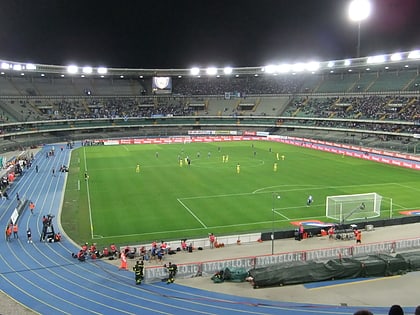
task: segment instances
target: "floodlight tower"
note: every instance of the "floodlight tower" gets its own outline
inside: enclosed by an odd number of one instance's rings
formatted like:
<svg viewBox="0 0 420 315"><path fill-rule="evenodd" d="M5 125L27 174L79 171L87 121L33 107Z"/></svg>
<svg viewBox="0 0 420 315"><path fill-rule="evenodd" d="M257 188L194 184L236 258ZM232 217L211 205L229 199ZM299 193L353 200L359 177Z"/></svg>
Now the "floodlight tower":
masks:
<svg viewBox="0 0 420 315"><path fill-rule="evenodd" d="M371 5L369 1L370 0L354 0L350 3L349 8L349 19L358 23L358 27L357 48L357 52L356 57L359 58L360 56L360 49L361 27L361 22L366 19L370 15L371 9Z"/></svg>

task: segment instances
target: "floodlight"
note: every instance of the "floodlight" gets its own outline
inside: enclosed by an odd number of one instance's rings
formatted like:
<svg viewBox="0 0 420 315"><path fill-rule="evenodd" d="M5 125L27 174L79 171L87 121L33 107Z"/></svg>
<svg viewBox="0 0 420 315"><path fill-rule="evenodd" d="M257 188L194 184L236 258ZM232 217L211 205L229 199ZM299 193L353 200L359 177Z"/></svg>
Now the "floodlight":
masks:
<svg viewBox="0 0 420 315"><path fill-rule="evenodd" d="M402 55L399 53L395 53L391 55L390 60L393 61L398 61L402 60Z"/></svg>
<svg viewBox="0 0 420 315"><path fill-rule="evenodd" d="M290 71L291 67L291 65L289 64L282 64L277 67L280 74L281 73L286 73Z"/></svg>
<svg viewBox="0 0 420 315"><path fill-rule="evenodd" d="M82 68L82 72L86 74L91 74L93 70L92 67L88 66L86 66Z"/></svg>
<svg viewBox="0 0 420 315"><path fill-rule="evenodd" d="M379 55L375 56L372 56L367 58L367 63L369 64L378 63L382 63L386 61L386 59L385 55Z"/></svg>
<svg viewBox="0 0 420 315"><path fill-rule="evenodd" d="M367 0L354 0L350 3L349 8L349 18L353 21L357 22L361 21L365 19L370 15L371 9L371 5L369 1Z"/></svg>
<svg viewBox="0 0 420 315"><path fill-rule="evenodd" d="M20 71L22 70L22 65L20 64L14 64L13 66L13 70Z"/></svg>
<svg viewBox="0 0 420 315"><path fill-rule="evenodd" d="M308 71L312 71L313 72L318 70L320 66L319 62L308 62L306 66L306 68Z"/></svg>
<svg viewBox="0 0 420 315"><path fill-rule="evenodd" d="M411 59L419 59L420 57L420 50L417 50L413 51L408 54L408 58Z"/></svg>
<svg viewBox="0 0 420 315"><path fill-rule="evenodd" d="M190 74L193 75L198 75L200 73L200 69L198 67L194 67L190 69Z"/></svg>
<svg viewBox="0 0 420 315"><path fill-rule="evenodd" d="M46 75L43 73L42 72L41 77L44 77Z"/></svg>
<svg viewBox="0 0 420 315"><path fill-rule="evenodd" d="M62 77L62 78L66 76L63 74L61 74L60 77Z"/></svg>
<svg viewBox="0 0 420 315"><path fill-rule="evenodd" d="M98 74L106 74L108 70L106 67L98 67L97 70Z"/></svg>
<svg viewBox="0 0 420 315"><path fill-rule="evenodd" d="M4 69L9 69L10 67L10 65L8 63L4 62L1 63L1 68Z"/></svg>
<svg viewBox="0 0 420 315"><path fill-rule="evenodd" d="M22 76L23 76L26 74L24 73L19 74Z"/></svg>
<svg viewBox="0 0 420 315"><path fill-rule="evenodd" d="M361 21L366 19L370 14L371 10L371 5L369 1L367 0L354 0L350 3L349 8L349 18L353 21L358 22L358 27L357 48L357 56L355 57L359 58L360 56L360 49L361 27Z"/></svg>
<svg viewBox="0 0 420 315"><path fill-rule="evenodd" d="M78 72L78 67L75 65L69 65L67 68L67 72L71 74L74 74Z"/></svg>
<svg viewBox="0 0 420 315"><path fill-rule="evenodd" d="M327 66L330 68L334 66L335 64L335 62L333 61L329 61Z"/></svg>
<svg viewBox="0 0 420 315"><path fill-rule="evenodd" d="M295 72L300 72L305 70L305 64L303 63L297 63L292 65L292 70Z"/></svg>
<svg viewBox="0 0 420 315"><path fill-rule="evenodd" d="M224 74L228 75L232 73L233 71L232 67L225 67L223 71L224 71Z"/></svg>
<svg viewBox="0 0 420 315"><path fill-rule="evenodd" d="M346 66L350 66L351 64L351 60L348 59L344 61L344 65Z"/></svg>
<svg viewBox="0 0 420 315"><path fill-rule="evenodd" d="M217 73L217 68L215 67L208 67L206 70L207 75L216 75Z"/></svg>
<svg viewBox="0 0 420 315"><path fill-rule="evenodd" d="M275 73L277 70L277 66L273 65L268 65L264 67L264 71L269 74Z"/></svg>
<svg viewBox="0 0 420 315"><path fill-rule="evenodd" d="M124 75L120 75L120 78L123 79L124 77Z"/></svg>
<svg viewBox="0 0 420 315"><path fill-rule="evenodd" d="M26 65L26 69L29 70L36 70L36 66L33 64L29 63L27 64Z"/></svg>

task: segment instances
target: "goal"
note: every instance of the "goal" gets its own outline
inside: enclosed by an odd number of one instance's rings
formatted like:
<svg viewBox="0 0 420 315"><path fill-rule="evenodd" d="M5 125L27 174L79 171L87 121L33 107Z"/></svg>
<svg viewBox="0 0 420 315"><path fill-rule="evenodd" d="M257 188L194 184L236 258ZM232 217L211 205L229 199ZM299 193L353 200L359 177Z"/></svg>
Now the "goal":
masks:
<svg viewBox="0 0 420 315"><path fill-rule="evenodd" d="M376 193L365 193L363 194L344 195L334 196L327 196L326 201L326 217L339 221L341 223L349 221L363 220L372 218L379 217L381 213L381 208L382 196Z"/></svg>

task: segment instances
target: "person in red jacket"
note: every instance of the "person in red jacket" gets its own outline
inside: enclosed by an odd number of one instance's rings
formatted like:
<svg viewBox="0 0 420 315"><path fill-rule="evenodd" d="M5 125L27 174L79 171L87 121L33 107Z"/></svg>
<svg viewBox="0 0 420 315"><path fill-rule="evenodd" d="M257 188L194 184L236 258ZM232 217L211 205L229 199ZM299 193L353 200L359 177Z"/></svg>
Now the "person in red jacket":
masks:
<svg viewBox="0 0 420 315"><path fill-rule="evenodd" d="M215 235L212 233L211 232L209 236L210 248L214 248L215 239Z"/></svg>
<svg viewBox="0 0 420 315"><path fill-rule="evenodd" d="M361 244L362 234L360 230L357 230L356 233L356 244Z"/></svg>
<svg viewBox="0 0 420 315"><path fill-rule="evenodd" d="M13 226L13 238L17 238L17 239L19 238L18 233L18 226L16 222Z"/></svg>
<svg viewBox="0 0 420 315"><path fill-rule="evenodd" d="M12 228L10 225L6 228L6 241L10 241L11 240Z"/></svg>
<svg viewBox="0 0 420 315"><path fill-rule="evenodd" d="M118 251L116 246L115 244L111 244L110 247L110 251L111 255L116 256L118 255Z"/></svg>

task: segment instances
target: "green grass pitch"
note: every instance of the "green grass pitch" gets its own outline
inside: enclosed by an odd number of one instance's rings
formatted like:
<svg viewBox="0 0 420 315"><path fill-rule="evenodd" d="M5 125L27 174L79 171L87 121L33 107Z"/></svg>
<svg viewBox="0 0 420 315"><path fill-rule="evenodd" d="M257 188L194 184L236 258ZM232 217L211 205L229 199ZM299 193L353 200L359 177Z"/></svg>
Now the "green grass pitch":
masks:
<svg viewBox="0 0 420 315"><path fill-rule="evenodd" d="M173 240L206 237L210 232L221 235L271 231L273 223L276 230L292 228L291 222L301 220L318 220L331 223L325 216L326 196L375 192L383 196L381 217L390 217L390 198L392 198L392 217L400 216L399 211L419 209L420 184L418 171L411 170L275 142L259 141L236 141L234 142L146 145L92 146L76 149L72 154L62 214L62 224L67 233L78 242L95 242L106 245L112 242L119 244L133 244L158 240ZM180 167L179 158L190 157L191 165L184 163ZM308 195L313 195L314 203L309 207L305 206ZM140 171L136 172L136 164L140 164ZM86 171L89 176L88 180L83 179ZM273 193L278 194L281 198L273 198ZM223 162L223 156L228 157L228 161ZM273 169L277 162L277 171ZM240 173L236 171L240 164Z"/></svg>

